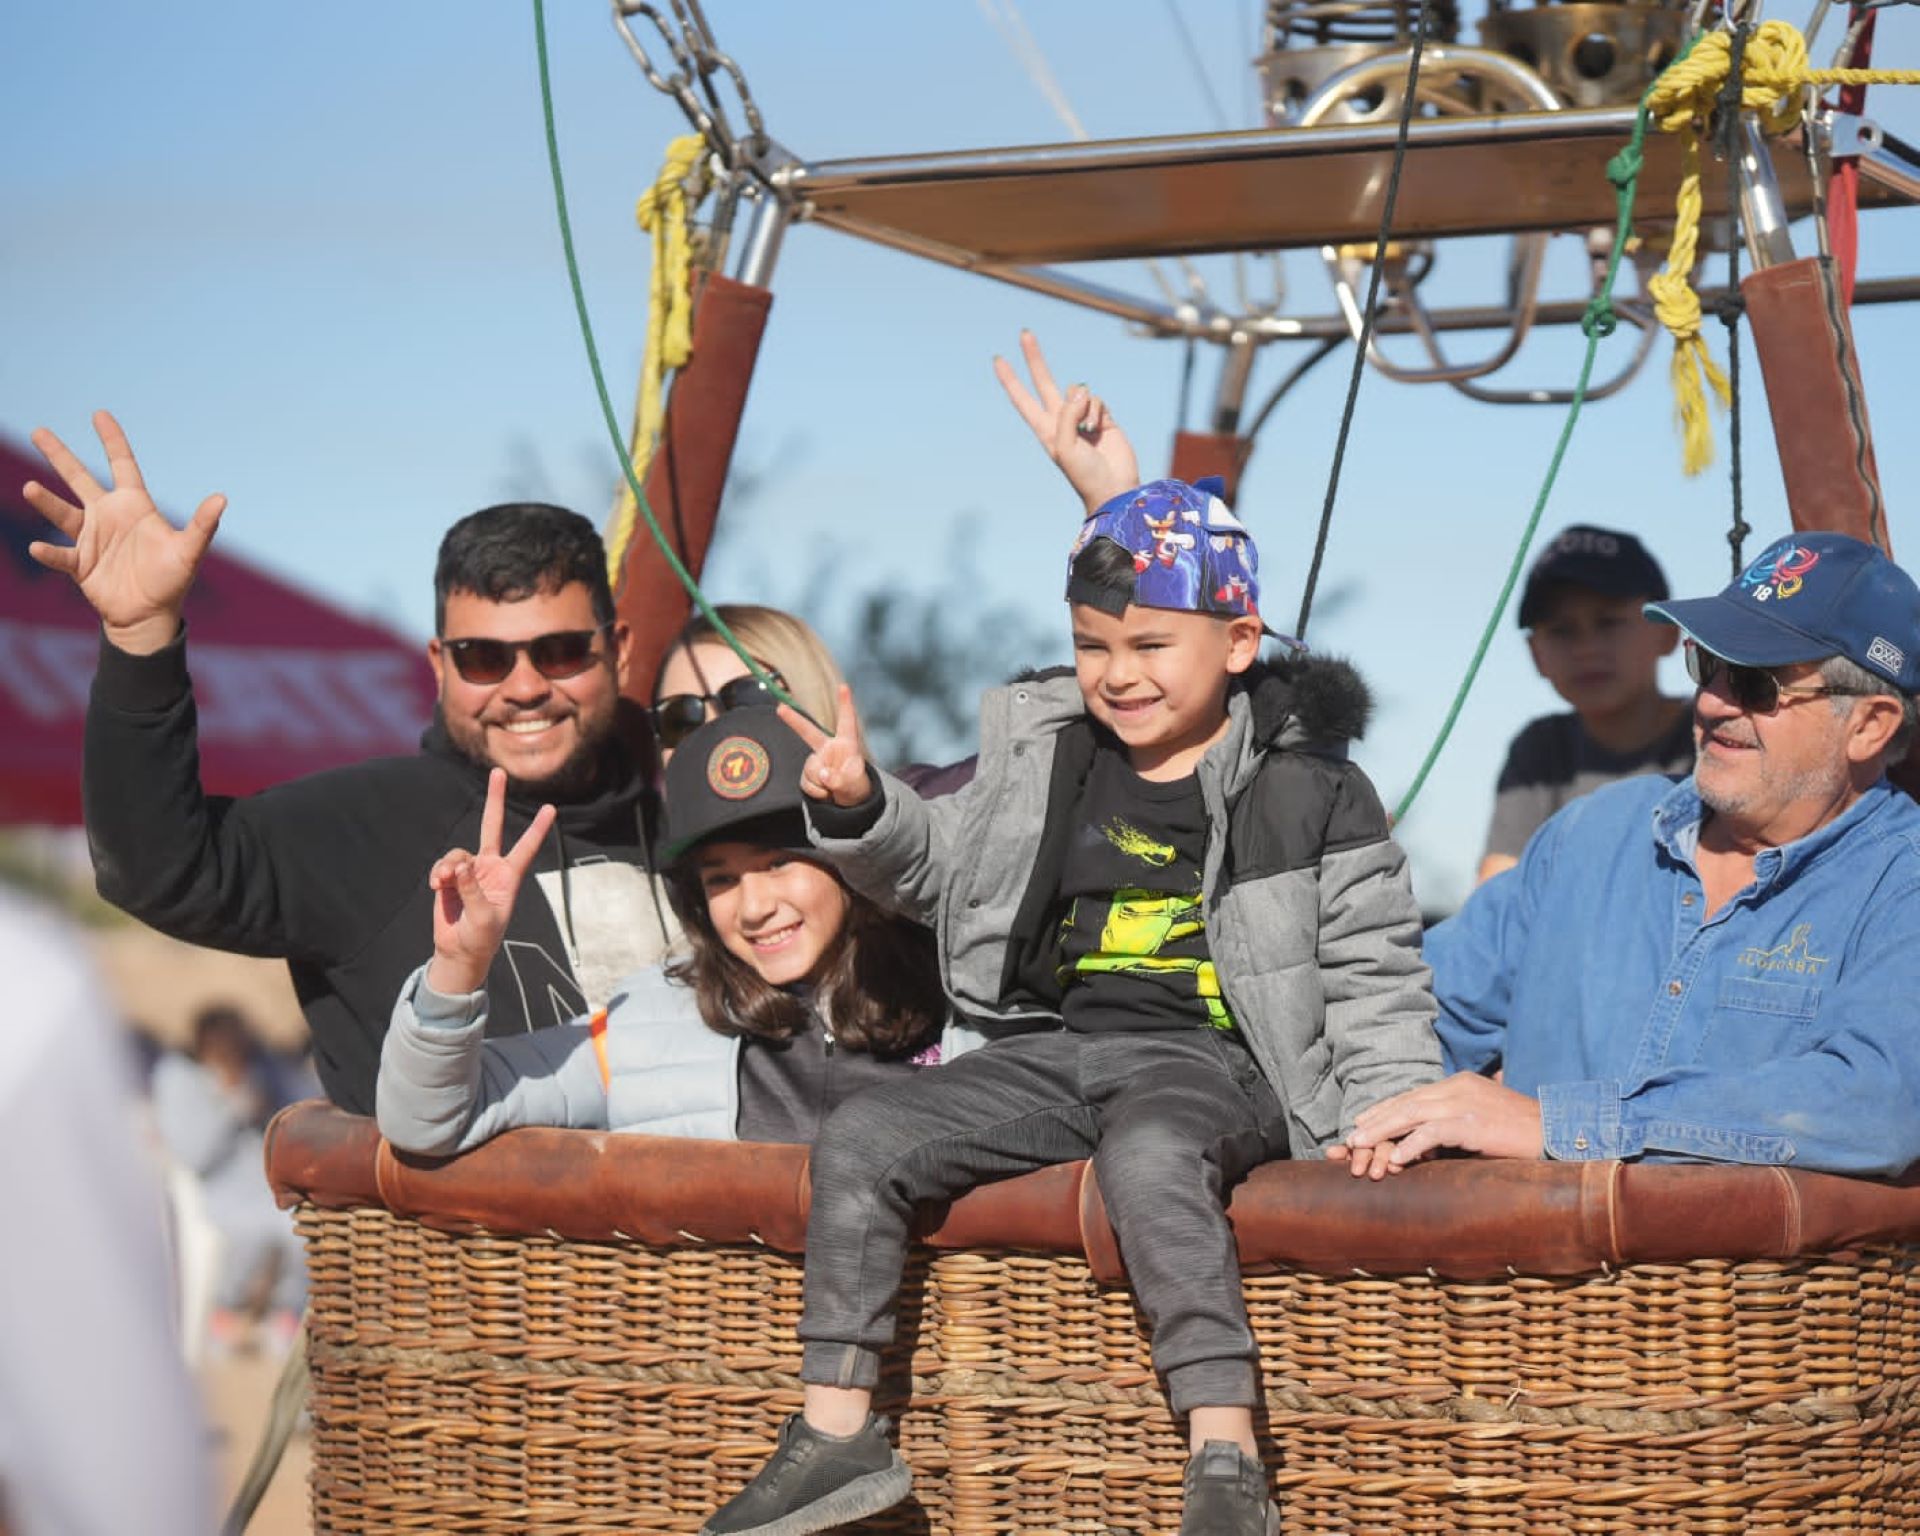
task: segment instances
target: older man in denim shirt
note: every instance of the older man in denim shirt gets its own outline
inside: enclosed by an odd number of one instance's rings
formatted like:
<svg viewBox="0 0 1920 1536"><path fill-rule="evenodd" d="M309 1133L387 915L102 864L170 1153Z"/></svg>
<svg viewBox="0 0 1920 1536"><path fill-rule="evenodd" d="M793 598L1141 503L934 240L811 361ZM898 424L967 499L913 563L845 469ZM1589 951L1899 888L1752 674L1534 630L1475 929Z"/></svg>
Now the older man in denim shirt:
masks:
<svg viewBox="0 0 1920 1536"><path fill-rule="evenodd" d="M1538 830L1516 870L1492 880L1427 941L1451 1077L1385 1101L1362 1114L1343 1154L1356 1172L1380 1177L1440 1148L1557 1159L1696 1158L1894 1176L1920 1157L1920 807L1885 780L1913 730L1920 679L1920 588L1876 549L1838 534L1802 534L1778 541L1716 597L1648 604L1647 613L1682 628L1694 682L1698 765L1690 781L1625 781L1569 806Z"/></svg>

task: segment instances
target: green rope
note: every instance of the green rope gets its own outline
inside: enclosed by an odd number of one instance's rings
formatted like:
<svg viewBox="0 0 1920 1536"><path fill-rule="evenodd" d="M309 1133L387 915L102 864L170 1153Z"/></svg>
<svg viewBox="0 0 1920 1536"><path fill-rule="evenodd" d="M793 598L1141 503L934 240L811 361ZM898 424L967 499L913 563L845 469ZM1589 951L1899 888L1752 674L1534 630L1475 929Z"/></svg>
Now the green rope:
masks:
<svg viewBox="0 0 1920 1536"><path fill-rule="evenodd" d="M695 605L717 635L774 697L798 709L798 705L768 671L746 650L709 603L696 579L690 574L666 538L633 467L605 379L590 320L573 239L558 145L552 94L544 0L533 0L533 8L545 134L559 227L574 301L587 357L609 435L629 487L657 547Z"/></svg>
<svg viewBox="0 0 1920 1536"><path fill-rule="evenodd" d="M1638 180L1644 165L1644 142L1650 126L1650 101L1657 82L1643 95L1630 143L1609 161L1606 174L1616 190L1617 212L1615 236L1602 284L1587 307L1580 326L1587 337L1587 347L1574 392L1547 471L1494 606L1444 720L1413 781L1394 810L1395 822L1404 820L1451 735L1522 572L1526 557L1549 499L1586 396L1600 341L1613 333L1619 321L1612 303L1612 292L1632 229L1632 215ZM1691 39L1669 67L1674 67L1692 51L1696 39Z"/></svg>

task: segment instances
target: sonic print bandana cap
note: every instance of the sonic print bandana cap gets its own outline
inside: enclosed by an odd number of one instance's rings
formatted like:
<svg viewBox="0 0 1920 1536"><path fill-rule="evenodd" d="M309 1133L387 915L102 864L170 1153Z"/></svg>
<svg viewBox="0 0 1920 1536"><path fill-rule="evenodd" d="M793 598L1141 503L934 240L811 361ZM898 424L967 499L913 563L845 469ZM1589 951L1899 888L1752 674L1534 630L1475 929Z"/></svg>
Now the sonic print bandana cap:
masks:
<svg viewBox="0 0 1920 1536"><path fill-rule="evenodd" d="M1222 501L1223 481L1208 476L1191 484L1173 478L1150 482L1111 499L1086 518L1069 556L1066 600L1117 613L1127 605L1170 610L1259 618L1258 555L1252 535ZM1102 537L1121 547L1132 556L1136 579L1129 599L1074 575L1073 563L1089 544Z"/></svg>
<svg viewBox="0 0 1920 1536"><path fill-rule="evenodd" d="M1702 647L1738 665L1769 667L1843 656L1889 682L1902 693L1920 692L1920 586L1874 546L1839 533L1797 533L1770 544L1737 579L1713 597L1648 603L1643 610L1648 617L1675 624Z"/></svg>

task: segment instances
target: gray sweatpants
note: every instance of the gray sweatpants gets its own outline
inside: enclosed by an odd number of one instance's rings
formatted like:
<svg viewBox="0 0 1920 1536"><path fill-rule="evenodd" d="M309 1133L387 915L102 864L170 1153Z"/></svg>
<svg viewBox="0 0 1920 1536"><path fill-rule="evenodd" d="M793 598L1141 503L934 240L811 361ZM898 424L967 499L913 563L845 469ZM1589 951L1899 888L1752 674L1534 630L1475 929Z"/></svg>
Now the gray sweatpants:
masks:
<svg viewBox="0 0 1920 1536"><path fill-rule="evenodd" d="M1199 1406L1252 1406L1255 1402L1255 1342L1247 1319L1234 1240L1224 1213L1224 1195L1251 1167L1285 1150L1281 1104L1239 1042L1203 1026L1174 1031L1032 1034L1001 1040L940 1067L866 1090L845 1103L829 1119L811 1153L812 1199L805 1264L802 1380L827 1385L870 1388L879 1378L879 1351L891 1340L912 1212L920 1202L953 1198L978 1184L1090 1155L1137 1299L1151 1325L1153 1358L1177 1413Z"/></svg>

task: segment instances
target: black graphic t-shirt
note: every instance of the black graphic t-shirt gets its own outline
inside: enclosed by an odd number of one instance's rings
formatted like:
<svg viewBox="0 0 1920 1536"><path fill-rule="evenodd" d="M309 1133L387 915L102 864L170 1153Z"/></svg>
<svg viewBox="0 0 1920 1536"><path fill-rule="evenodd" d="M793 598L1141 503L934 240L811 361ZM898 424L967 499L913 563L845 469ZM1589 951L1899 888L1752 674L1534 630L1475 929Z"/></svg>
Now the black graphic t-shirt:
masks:
<svg viewBox="0 0 1920 1536"><path fill-rule="evenodd" d="M1058 974L1064 991L1062 1010L1067 1027L1078 1031L1159 1030L1205 1025L1228 1031L1236 1027L1222 996L1205 934L1201 897L1208 819L1196 776L1165 783L1142 780L1118 752L1103 748L1096 755L1076 810L1077 825L1062 868Z"/></svg>

